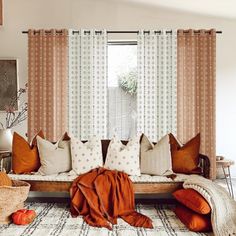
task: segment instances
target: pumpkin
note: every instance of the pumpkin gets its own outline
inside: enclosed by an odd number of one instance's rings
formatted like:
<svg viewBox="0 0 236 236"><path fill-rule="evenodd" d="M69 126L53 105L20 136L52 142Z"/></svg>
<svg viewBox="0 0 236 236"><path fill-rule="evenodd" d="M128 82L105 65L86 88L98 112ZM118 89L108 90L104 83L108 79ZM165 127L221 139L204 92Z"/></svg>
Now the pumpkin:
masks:
<svg viewBox="0 0 236 236"><path fill-rule="evenodd" d="M19 210L12 214L12 219L14 224L21 225L26 225L30 223L35 219L36 215L35 211L33 210L32 210L23 209Z"/></svg>
<svg viewBox="0 0 236 236"><path fill-rule="evenodd" d="M0 186L12 186L12 182L8 175L4 172L0 172Z"/></svg>

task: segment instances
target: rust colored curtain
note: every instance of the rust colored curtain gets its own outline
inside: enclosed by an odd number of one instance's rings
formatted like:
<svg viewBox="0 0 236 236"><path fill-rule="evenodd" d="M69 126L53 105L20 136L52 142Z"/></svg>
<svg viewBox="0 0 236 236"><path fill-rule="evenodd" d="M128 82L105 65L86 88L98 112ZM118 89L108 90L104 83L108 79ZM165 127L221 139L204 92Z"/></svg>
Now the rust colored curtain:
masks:
<svg viewBox="0 0 236 236"><path fill-rule="evenodd" d="M28 37L28 84L29 88L28 99L28 136L29 140L42 128L46 138L52 141L56 141L67 129L67 85L68 49L68 34L67 30L41 30L37 31L33 30L29 30Z"/></svg>
<svg viewBox="0 0 236 236"><path fill-rule="evenodd" d="M215 159L216 153L215 142L215 81L216 59L216 34L215 30L201 30L197 33L192 30L185 32L182 30L178 30L177 45L178 58L177 69L178 72L177 77L177 135L182 142L185 142L191 138L200 131L201 137L201 153L206 154L210 159L211 164L210 177L214 179L216 174L216 163Z"/></svg>

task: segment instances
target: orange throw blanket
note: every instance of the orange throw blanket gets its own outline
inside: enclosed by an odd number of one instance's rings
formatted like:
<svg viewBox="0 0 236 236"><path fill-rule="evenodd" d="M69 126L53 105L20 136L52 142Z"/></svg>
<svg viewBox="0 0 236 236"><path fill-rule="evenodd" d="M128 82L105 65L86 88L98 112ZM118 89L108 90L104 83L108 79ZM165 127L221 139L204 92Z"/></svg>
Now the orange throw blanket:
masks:
<svg viewBox="0 0 236 236"><path fill-rule="evenodd" d="M125 221L131 225L137 227L153 228L151 219L135 211L135 206L133 186L132 183L127 174L121 172L108 170L103 168L96 168L85 174L81 175L74 180L70 189L71 203L71 213L73 217L80 215L82 215L85 222L92 226L99 227L105 227L111 230L112 229L111 224L117 224L117 218L120 217Z"/></svg>

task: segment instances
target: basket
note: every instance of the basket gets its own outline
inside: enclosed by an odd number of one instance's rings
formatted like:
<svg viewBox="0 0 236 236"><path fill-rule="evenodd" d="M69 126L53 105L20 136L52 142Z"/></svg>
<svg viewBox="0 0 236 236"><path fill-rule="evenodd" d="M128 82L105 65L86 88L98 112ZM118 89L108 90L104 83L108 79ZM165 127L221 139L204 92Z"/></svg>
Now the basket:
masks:
<svg viewBox="0 0 236 236"><path fill-rule="evenodd" d="M24 201L27 199L30 187L30 184L24 181L12 180L12 185L11 187L7 186L0 186L0 224L7 224L12 221L11 220L11 214L18 210L23 208L24 206Z"/></svg>

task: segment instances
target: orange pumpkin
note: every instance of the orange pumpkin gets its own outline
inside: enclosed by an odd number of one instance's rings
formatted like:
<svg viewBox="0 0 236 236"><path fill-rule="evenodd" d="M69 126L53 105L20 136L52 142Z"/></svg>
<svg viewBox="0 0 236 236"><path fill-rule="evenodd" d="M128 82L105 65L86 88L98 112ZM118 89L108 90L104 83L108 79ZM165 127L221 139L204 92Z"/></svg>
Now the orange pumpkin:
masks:
<svg viewBox="0 0 236 236"><path fill-rule="evenodd" d="M36 215L35 211L33 210L32 210L23 209L19 210L12 214L12 219L14 224L21 225L26 225L30 223L35 219Z"/></svg>

